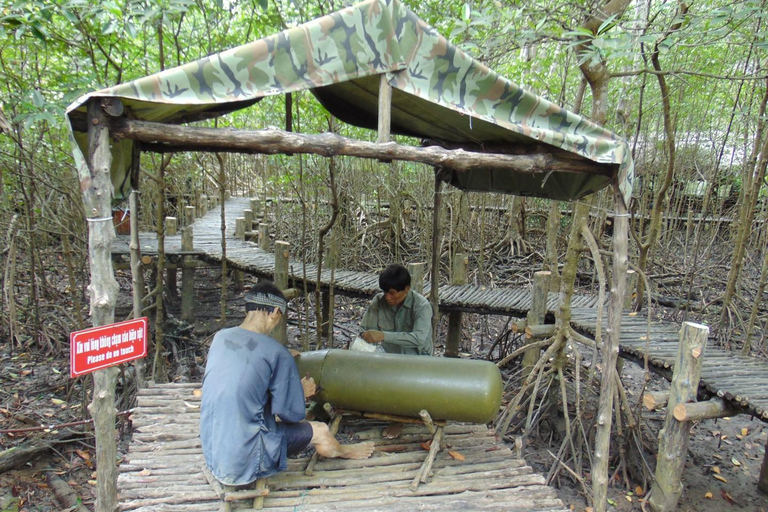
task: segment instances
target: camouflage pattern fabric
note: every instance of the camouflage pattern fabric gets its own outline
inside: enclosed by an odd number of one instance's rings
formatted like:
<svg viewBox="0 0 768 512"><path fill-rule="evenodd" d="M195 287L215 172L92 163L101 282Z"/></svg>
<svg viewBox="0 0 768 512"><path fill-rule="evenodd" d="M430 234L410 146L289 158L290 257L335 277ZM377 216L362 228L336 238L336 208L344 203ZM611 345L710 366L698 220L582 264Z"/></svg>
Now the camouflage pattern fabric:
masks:
<svg viewBox="0 0 768 512"><path fill-rule="evenodd" d="M465 54L424 22L398 0L369 0L279 33L182 66L83 96L68 108L67 114L83 109L91 97L119 97L137 119L175 123L207 118L253 104L263 97L311 89L331 112L344 120L344 108L330 106L332 97L355 99L332 88L357 87L375 93L379 75L384 74L393 89L393 132L461 143L542 143L552 145L602 164L615 164L619 172L611 178L590 174L556 173L555 177L515 175L514 180L492 175L459 177L458 185L471 190L491 190L572 200L617 180L627 205L632 194L633 164L626 142L608 130L527 91ZM367 121L347 114L353 124L375 127L376 109ZM369 114L370 105L355 104L360 114ZM420 121L407 116L415 112L422 114ZM83 155L74 154L79 165Z"/></svg>

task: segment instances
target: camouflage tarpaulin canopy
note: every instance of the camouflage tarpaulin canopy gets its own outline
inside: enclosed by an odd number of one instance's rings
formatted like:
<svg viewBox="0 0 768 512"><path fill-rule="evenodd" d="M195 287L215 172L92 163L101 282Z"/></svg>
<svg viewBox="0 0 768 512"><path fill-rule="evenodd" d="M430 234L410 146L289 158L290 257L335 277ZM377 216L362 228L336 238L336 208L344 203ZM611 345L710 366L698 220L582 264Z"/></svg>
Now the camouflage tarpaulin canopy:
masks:
<svg viewBox="0 0 768 512"><path fill-rule="evenodd" d="M370 0L242 46L225 51L182 66L83 96L68 108L67 114L75 132L83 130L86 101L97 96L121 99L129 118L164 123L184 123L218 116L252 105L265 97L309 89L329 112L346 123L367 128L377 128L380 78L383 74L392 88L391 109L391 133L423 138L425 144L477 152L509 154L554 153L569 159L591 161L590 172L559 171L524 173L486 166L469 172L445 168L441 176L453 185L466 190L491 191L566 200L578 198L618 180L625 203L630 199L634 168L626 143L613 133L521 88L456 48L398 0ZM112 178L116 196L122 196L132 141L127 140L113 148ZM84 165L83 155L76 144L74 152L78 165Z"/></svg>

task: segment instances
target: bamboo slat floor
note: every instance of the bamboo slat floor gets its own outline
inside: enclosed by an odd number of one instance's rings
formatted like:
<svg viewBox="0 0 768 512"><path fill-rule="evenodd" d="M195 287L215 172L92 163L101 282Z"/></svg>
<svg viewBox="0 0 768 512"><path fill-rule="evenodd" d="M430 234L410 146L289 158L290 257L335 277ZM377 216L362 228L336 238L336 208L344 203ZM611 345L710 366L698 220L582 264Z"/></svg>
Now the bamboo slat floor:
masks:
<svg viewBox="0 0 768 512"><path fill-rule="evenodd" d="M290 459L288 471L268 478L269 493L262 505L266 510L295 511L348 510L352 511L473 510L565 512L566 508L540 475L535 473L484 425L448 424L445 429L446 448L437 455L429 480L413 491L408 488L428 453L421 445L431 438L422 425L408 425L399 439L387 440L380 436L385 423L368 420L345 420L342 424L342 434L374 441L377 452L368 460L322 460L317 463L311 476L304 475L310 457ZM158 511L194 512L219 510L220 501L203 474L203 460L198 433L200 397L194 394L201 384L166 384L151 386L138 392L138 404L132 416L135 432L126 459L120 466L118 481L120 510L137 512ZM234 502L233 509L250 509L252 501Z"/></svg>
<svg viewBox="0 0 768 512"><path fill-rule="evenodd" d="M711 344L706 349L702 373L701 386L708 394L725 399L744 413L768 422L768 364L763 361L726 351ZM620 343L620 356L641 362L647 353L650 369L670 379L677 352L679 324L650 322L643 316L624 313L622 320ZM525 318L531 303L531 287L495 288L471 285L452 286L446 285L439 288L439 306L442 311L458 310L481 314L503 315ZM225 204L228 261L232 266L260 277L272 277L274 269L274 255L260 250L256 244L234 238L235 221L250 204L247 198L231 198ZM221 259L221 208L215 208L194 222L194 247L200 258L218 264ZM336 294L360 297L369 297L378 292L378 275L371 273L335 270L334 289ZM577 331L594 339L599 311L597 296L575 295L572 302L573 314L571 323ZM143 252L149 254L158 252L154 233L141 233L140 242ZM292 263L288 272L297 287L303 288L303 271L300 264ZM128 236L120 236L113 244L113 255L128 255ZM178 254L181 248L180 235L166 237L166 253ZM316 285L317 267L307 264L308 287L311 291ZM553 314L558 300L557 294L550 293L548 297L548 311ZM325 289L331 282L331 271L324 270L319 285ZM601 323L604 328L607 312L604 308Z"/></svg>

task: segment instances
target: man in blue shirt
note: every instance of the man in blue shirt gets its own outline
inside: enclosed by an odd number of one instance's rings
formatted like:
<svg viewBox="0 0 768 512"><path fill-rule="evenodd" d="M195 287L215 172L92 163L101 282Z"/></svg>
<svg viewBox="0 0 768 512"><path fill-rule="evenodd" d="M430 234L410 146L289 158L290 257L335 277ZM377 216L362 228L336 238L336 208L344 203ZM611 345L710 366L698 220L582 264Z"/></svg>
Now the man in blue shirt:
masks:
<svg viewBox="0 0 768 512"><path fill-rule="evenodd" d="M293 357L286 348L268 335L279 322L286 309L286 302L282 293L274 284L266 282L254 286L246 296L246 317L240 326L221 330L214 336L208 356L203 384L200 433L205 461L212 474L221 482L228 485L244 485L287 468L287 455L301 452L311 443L321 456L358 459L370 457L374 448L371 442L341 446L323 422L305 422L305 398L317 392L313 379L300 379Z"/></svg>

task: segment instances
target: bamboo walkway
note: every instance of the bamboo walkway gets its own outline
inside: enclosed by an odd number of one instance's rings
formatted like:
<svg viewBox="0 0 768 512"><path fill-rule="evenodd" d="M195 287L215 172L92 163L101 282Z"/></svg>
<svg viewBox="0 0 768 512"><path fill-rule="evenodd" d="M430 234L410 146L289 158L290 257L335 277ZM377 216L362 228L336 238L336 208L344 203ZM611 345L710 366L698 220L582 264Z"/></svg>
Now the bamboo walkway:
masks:
<svg viewBox="0 0 768 512"><path fill-rule="evenodd" d="M700 385L708 394L725 399L744 413L768 422L768 364L760 360L723 350L710 344L706 349ZM679 324L653 322L649 324L646 316L623 315L620 342L620 356L636 361L642 361L647 353L651 369L670 379L677 352ZM473 313L525 317L531 304L531 290L527 287L492 288L472 285L453 286L448 285L439 287L440 309L444 311L464 311ZM250 204L246 198L232 198L225 203L228 265L260 277L272 277L274 269L274 255L260 250L257 244L233 238L235 221ZM194 222L194 247L196 256L212 263L220 263L222 254L220 238L221 208L215 208ZM334 277L334 293L359 297L369 297L378 292L378 278L376 274L336 269ZM597 296L574 296L572 325L579 332L594 338L598 313ZM140 243L144 255L158 252L154 233L141 233ZM290 278L296 288L303 288L304 272L300 264L292 262L289 268ZM166 237L165 250L168 255L178 255L181 251L180 235ZM119 236L113 244L113 255L128 255L128 236ZM306 265L307 287L312 290L317 284L317 268L313 265ZM319 281L322 288L327 288L331 280L331 272L325 269ZM551 313L557 305L556 293L548 296L548 308ZM608 311L603 311L603 326Z"/></svg>
<svg viewBox="0 0 768 512"><path fill-rule="evenodd" d="M344 435L374 441L376 450L370 459L357 461L343 460L322 460L317 463L311 476L304 475L310 457L290 459L288 471L269 477L267 484L269 492L263 501L263 509L273 511L308 511L341 510L354 511L469 510L551 512L567 512L566 508L540 474L535 473L484 425L448 424L445 428L446 448L437 455L430 478L413 492L409 487L428 454L422 445L431 438L423 425L407 426L398 440L388 440L381 438L381 430L387 424L370 420L344 419L341 430ZM203 460L198 432L200 398L195 392L201 384L162 384L139 390L137 407L132 416L134 435L126 460L120 465L118 481L120 511L159 511L192 512L219 510L219 498L203 474ZM253 499L233 503L234 510L251 509Z"/></svg>

